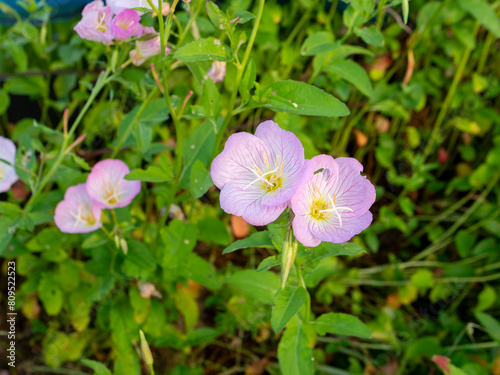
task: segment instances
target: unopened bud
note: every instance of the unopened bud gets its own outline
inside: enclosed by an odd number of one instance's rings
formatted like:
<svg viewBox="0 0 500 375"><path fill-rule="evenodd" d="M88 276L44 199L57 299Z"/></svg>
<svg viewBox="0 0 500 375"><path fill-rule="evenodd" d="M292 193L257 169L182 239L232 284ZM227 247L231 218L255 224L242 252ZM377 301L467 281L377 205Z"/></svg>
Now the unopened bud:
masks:
<svg viewBox="0 0 500 375"><path fill-rule="evenodd" d="M153 357L151 352L147 341L142 330L140 330L141 350L143 358L145 362L148 366L151 370L152 369L153 363Z"/></svg>

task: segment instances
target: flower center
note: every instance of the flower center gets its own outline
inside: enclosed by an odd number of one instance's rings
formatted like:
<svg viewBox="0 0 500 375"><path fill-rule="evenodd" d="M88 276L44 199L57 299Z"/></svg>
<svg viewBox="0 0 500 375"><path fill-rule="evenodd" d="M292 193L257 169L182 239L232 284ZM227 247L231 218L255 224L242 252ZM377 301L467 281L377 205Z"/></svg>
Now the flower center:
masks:
<svg viewBox="0 0 500 375"><path fill-rule="evenodd" d="M283 185L283 178L284 160L282 160L280 167L280 155L277 155L276 158L275 169L270 170L271 166L270 166L268 158L264 151L263 155L266 166L266 172L262 172L258 166L254 164L253 169L246 167L245 168L254 174L257 178L248 184L244 189L245 190L257 182L262 182L262 188L267 192L273 192L282 187Z"/></svg>
<svg viewBox="0 0 500 375"><path fill-rule="evenodd" d="M119 202L120 200L119 193L119 189L121 181L118 181L117 185L113 187L113 184L107 180L104 180L104 198L105 202L111 205L113 205Z"/></svg>
<svg viewBox="0 0 500 375"><path fill-rule="evenodd" d="M129 22L124 21L120 21L122 22L117 23L119 27L124 28L122 29L126 30L130 27L133 26L134 22L132 21L127 21Z"/></svg>
<svg viewBox="0 0 500 375"><path fill-rule="evenodd" d="M311 210L310 215L314 218L318 220L325 220L329 217L332 212L338 217L340 227L342 227L342 218L340 214L342 212L353 212L352 208L346 207L342 207L336 206L336 196L334 192L333 198L329 195L327 195L328 200L326 200L317 185L312 180L313 187L312 191L313 191L314 198L312 201L310 206Z"/></svg>
<svg viewBox="0 0 500 375"><path fill-rule="evenodd" d="M105 23L105 14L100 12L99 13L97 23L95 27L95 28L103 33L105 33L108 29Z"/></svg>
<svg viewBox="0 0 500 375"><path fill-rule="evenodd" d="M5 173L4 171L0 166L0 181L5 177Z"/></svg>
<svg viewBox="0 0 500 375"><path fill-rule="evenodd" d="M75 227L80 223L87 226L94 226L97 222L97 221L92 211L92 205L89 206L87 202L83 202L85 203L79 205L78 208L78 212L77 214L71 213L71 214L76 220L74 224L74 228Z"/></svg>

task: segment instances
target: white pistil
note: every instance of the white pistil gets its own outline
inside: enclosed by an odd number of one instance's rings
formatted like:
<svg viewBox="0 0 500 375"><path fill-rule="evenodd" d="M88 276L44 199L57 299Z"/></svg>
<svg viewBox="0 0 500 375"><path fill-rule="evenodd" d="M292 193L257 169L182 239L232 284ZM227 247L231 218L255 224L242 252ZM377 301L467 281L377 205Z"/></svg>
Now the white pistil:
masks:
<svg viewBox="0 0 500 375"><path fill-rule="evenodd" d="M261 181L271 187L275 187L275 184L264 178L265 176L275 174L280 168L279 175L282 175L284 166L284 159L281 165L281 170L279 163L280 157L278 154L277 157L276 164L274 169L265 173L263 173L255 164L254 167L256 169L247 168L249 167L243 166L243 167L254 174L257 178L248 184L243 190L247 189L255 183ZM264 161L267 167L270 168L269 160L265 152L263 154ZM274 183L277 178L272 180Z"/></svg>
<svg viewBox="0 0 500 375"><path fill-rule="evenodd" d="M256 182L259 181L266 183L272 187L274 187L274 184L263 178L265 176L274 173L278 170L278 167L271 171L269 171L261 175L255 172L257 176L257 179L254 180L247 185L243 190L245 190Z"/></svg>
<svg viewBox="0 0 500 375"><path fill-rule="evenodd" d="M330 209L321 210L319 211L320 213L327 212L335 212L339 220L340 226L341 228L342 226L342 219L339 210L353 212L353 211L351 208L347 207L336 207L335 203L335 199L333 199L332 198L329 194L328 196L329 200L332 205L332 208ZM334 193L334 198L335 198L335 194Z"/></svg>
<svg viewBox="0 0 500 375"><path fill-rule="evenodd" d="M70 212L71 216L73 216L76 220L73 226L73 228L77 228L78 223L82 223L84 225L88 225L86 226L92 225L88 220L92 214L90 210L86 211L87 215L82 214L83 208L82 210L82 205L78 205L78 214L76 215L72 212ZM89 207L88 206L86 202L84 203L87 209Z"/></svg>

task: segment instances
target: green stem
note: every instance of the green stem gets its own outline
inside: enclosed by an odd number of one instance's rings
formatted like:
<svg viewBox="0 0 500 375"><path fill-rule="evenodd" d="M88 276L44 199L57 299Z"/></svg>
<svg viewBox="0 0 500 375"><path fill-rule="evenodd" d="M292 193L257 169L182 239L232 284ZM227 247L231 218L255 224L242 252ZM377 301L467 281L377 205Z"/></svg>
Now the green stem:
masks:
<svg viewBox="0 0 500 375"><path fill-rule="evenodd" d="M259 0L259 6L257 15L250 39L248 44L241 64L237 66L237 72L235 82L229 103L228 112L220 130L217 135L213 153L212 158L214 158L218 153L221 142L225 132L231 120L233 113L239 88L246 66L248 62L253 45L254 44L258 29L262 16L265 4L265 0Z"/></svg>
<svg viewBox="0 0 500 375"><path fill-rule="evenodd" d="M113 152L111 156L111 159L115 158L120 151L123 144L128 137L132 130L134 125L138 120L146 108L152 100L157 94L160 88L155 87L148 97L144 101L125 131L120 138L118 143Z"/></svg>
<svg viewBox="0 0 500 375"><path fill-rule="evenodd" d="M295 264L297 275L297 277L299 281L299 285L305 289L307 293L306 297L306 301L305 316L304 321L306 324L309 323L310 319L311 303L311 298L304 281L301 270L300 266L297 264Z"/></svg>
<svg viewBox="0 0 500 375"><path fill-rule="evenodd" d="M430 153L432 148L436 142L438 135L444 120L452 101L459 84L461 80L472 51L472 49L467 47L460 62L447 95L442 105L439 113L433 128L432 132L422 156L421 163L423 165ZM479 25L477 22L473 34L474 38L476 38L479 29Z"/></svg>
<svg viewBox="0 0 500 375"><path fill-rule="evenodd" d="M161 67L164 90L164 96L170 112L170 115L173 121L176 133L176 139L177 145L175 149L176 158L175 163L175 169L177 178L180 175L182 167L183 132L183 129L179 119L173 106L169 95L167 69L168 67L166 62L164 53L161 53ZM160 33L161 51L165 50L170 33L174 12L179 0L174 0L171 7L167 20L165 29L165 25L162 13L162 2L159 3L159 8L157 9L153 6L152 0L147 0L149 4L153 7L158 16Z"/></svg>
<svg viewBox="0 0 500 375"><path fill-rule="evenodd" d="M424 250L412 258L411 257L411 261L414 261L422 259L432 254L441 248L441 243L449 238L459 227L463 225L470 216L483 202L492 189L496 186L497 183L500 178L500 173L497 173L496 175L490 182L478 198L460 219L443 234L435 243Z"/></svg>
<svg viewBox="0 0 500 375"><path fill-rule="evenodd" d="M81 121L95 99L101 90L114 76L108 77L111 69L107 68L106 71L100 74L92 91L87 101L69 130L67 136L64 138L62 146L51 168L40 183L36 191L32 195L26 205L25 209L28 211L30 210L43 189L49 182L55 173L64 158L66 149L72 137Z"/></svg>

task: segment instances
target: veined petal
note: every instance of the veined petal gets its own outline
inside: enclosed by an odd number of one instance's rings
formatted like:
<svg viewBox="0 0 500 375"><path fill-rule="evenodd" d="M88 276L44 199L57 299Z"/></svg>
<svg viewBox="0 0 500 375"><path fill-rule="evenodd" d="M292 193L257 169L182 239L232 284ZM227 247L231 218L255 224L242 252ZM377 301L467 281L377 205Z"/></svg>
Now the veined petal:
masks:
<svg viewBox="0 0 500 375"><path fill-rule="evenodd" d="M141 190L141 181L130 181L123 179L130 171L127 165L120 160L108 159L97 163L93 168L87 179L86 185L86 189L91 199L106 208L115 208L127 206Z"/></svg>
<svg viewBox="0 0 500 375"><path fill-rule="evenodd" d="M255 185L253 185L245 189L246 185L237 181L233 181L224 185L220 194L220 203L221 207L226 213L238 216L242 216L246 208L250 205L261 199L263 195L263 191Z"/></svg>
<svg viewBox="0 0 500 375"><path fill-rule="evenodd" d="M129 9L125 9L116 16L113 21L113 29L115 36L116 40L124 40L128 39L133 36L138 36L143 33L143 29L140 23L141 18L138 12L134 10Z"/></svg>
<svg viewBox="0 0 500 375"><path fill-rule="evenodd" d="M358 217L366 213L375 201L376 195L375 189L373 185L365 176L361 176L360 172L363 170L363 166L354 158L337 158L336 161L339 167L338 177L334 183L334 186L330 193L335 194L337 207L348 207L353 211L346 211L341 217Z"/></svg>
<svg viewBox="0 0 500 375"><path fill-rule="evenodd" d="M255 136L263 141L269 150L270 163L274 164L278 155L280 165L284 161L283 173L286 178L285 183L287 187L291 187L297 185L296 180L302 170L305 159L303 146L296 135L279 127L275 122L269 120L262 123L256 128Z"/></svg>
<svg viewBox="0 0 500 375"><path fill-rule="evenodd" d="M211 167L211 176L214 183L220 190L228 183L233 180L239 183L244 183L249 184L258 177L256 166L260 171L265 168L264 154L268 154L269 151L261 140L251 134L242 132L231 135L225 145L224 149L213 161Z"/></svg>
<svg viewBox="0 0 500 375"><path fill-rule="evenodd" d="M309 222L310 218L306 216L295 216L292 225L294 234L298 241L307 247L314 247L318 246L321 242L321 240L317 238L313 235L309 229Z"/></svg>
<svg viewBox="0 0 500 375"><path fill-rule="evenodd" d="M314 173L322 168L322 171L315 174L312 180L314 183L313 188L318 190L322 192L323 194L331 190L336 182L339 171L339 167L338 164L334 158L328 155L317 155L311 159L314 165Z"/></svg>
<svg viewBox="0 0 500 375"><path fill-rule="evenodd" d="M250 224L258 226L262 226L271 223L276 220L287 207L287 203L277 206L266 206L262 204L261 200L258 200L248 206L243 213L242 218Z"/></svg>
<svg viewBox="0 0 500 375"><path fill-rule="evenodd" d="M16 147L14 143L10 139L6 138L0 136L0 158L10 163L10 165L0 160L0 192L4 192L9 191L11 187L18 179L15 169L13 166L15 162L16 152Z"/></svg>
<svg viewBox="0 0 500 375"><path fill-rule="evenodd" d="M325 220L309 220L309 229L312 235L323 241L335 243L343 243L349 241L351 238L365 229L371 224L373 217L370 211L358 217L342 217L342 226L340 226L336 215L331 215Z"/></svg>
<svg viewBox="0 0 500 375"><path fill-rule="evenodd" d="M57 205L54 218L56 225L63 233L86 233L94 231L98 229L102 226L101 219L101 210L94 207L89 211L81 211L85 208L78 202L64 200Z"/></svg>

